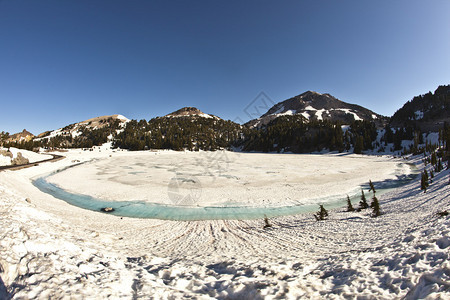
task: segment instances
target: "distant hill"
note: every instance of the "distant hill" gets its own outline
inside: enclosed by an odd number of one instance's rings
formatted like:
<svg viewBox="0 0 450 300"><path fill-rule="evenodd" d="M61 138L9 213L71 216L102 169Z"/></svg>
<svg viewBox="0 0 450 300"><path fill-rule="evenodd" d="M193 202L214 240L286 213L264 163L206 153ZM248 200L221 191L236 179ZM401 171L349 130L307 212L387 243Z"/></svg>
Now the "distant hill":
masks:
<svg viewBox="0 0 450 300"><path fill-rule="evenodd" d="M243 130L242 126L231 121L227 121L213 115L206 114L194 107L185 107L181 109L162 117L154 118L148 121L144 120L137 121L133 120L128 123L122 132L117 135L114 142L114 146L125 149L136 150L153 149L196 150L213 150L230 148L233 143L241 138Z"/></svg>
<svg viewBox="0 0 450 300"><path fill-rule="evenodd" d="M403 105L392 117L390 123L391 127L412 127L417 128L423 131L437 131L443 127L444 122L450 123L450 85L444 85L437 88L434 93L429 92L429 93L415 97Z"/></svg>
<svg viewBox="0 0 450 300"><path fill-rule="evenodd" d="M344 102L328 94L322 94L312 91L308 91L299 95L278 103L271 108L263 115L259 118L252 120L246 124L250 127L260 127L266 125L273 120L281 116L292 115L297 115L302 116L307 120L327 120L333 122L341 122L347 124L349 124L354 121L361 120L381 122L383 118L381 115L377 114L372 111L361 106Z"/></svg>
<svg viewBox="0 0 450 300"><path fill-rule="evenodd" d="M51 147L65 147L88 148L94 145L99 145L111 140L124 126L130 120L121 115L111 115L109 116L105 116L97 117L80 122L68 125L62 128L52 131L48 131L39 135L34 141L39 142L44 146Z"/></svg>
<svg viewBox="0 0 450 300"><path fill-rule="evenodd" d="M32 140L35 136L31 133L24 129L22 132L10 135L8 139L7 138L7 142L26 142Z"/></svg>

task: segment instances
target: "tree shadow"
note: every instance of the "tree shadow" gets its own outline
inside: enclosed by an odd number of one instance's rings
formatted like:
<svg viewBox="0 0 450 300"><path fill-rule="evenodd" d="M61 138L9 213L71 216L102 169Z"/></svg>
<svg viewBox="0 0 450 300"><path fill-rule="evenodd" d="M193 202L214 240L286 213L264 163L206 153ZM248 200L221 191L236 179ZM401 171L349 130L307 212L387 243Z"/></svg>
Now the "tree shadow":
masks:
<svg viewBox="0 0 450 300"><path fill-rule="evenodd" d="M8 292L7 288L3 281L1 277L0 278L0 299L6 299L4 300L11 299L12 299L12 295L9 293Z"/></svg>

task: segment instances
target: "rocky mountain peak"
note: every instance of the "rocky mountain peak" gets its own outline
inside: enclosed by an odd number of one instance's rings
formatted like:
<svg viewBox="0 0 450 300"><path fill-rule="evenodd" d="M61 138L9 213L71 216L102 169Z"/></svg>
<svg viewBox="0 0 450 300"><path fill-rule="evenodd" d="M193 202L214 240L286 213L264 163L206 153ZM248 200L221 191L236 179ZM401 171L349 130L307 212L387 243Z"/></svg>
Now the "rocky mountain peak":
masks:
<svg viewBox="0 0 450 300"><path fill-rule="evenodd" d="M25 129L24 128L22 132L11 135L8 141L13 142L29 141L30 140L34 138L34 135Z"/></svg>
<svg viewBox="0 0 450 300"><path fill-rule="evenodd" d="M325 120L338 121L350 123L356 120L377 120L380 116L365 108L358 105L351 104L341 101L329 94L323 94L313 91L308 91L301 94L278 103L268 110L269 111L259 118L251 121L248 124L252 127L260 127L265 125L275 118L285 115L301 115L308 120Z"/></svg>
<svg viewBox="0 0 450 300"><path fill-rule="evenodd" d="M180 109L165 116L166 117L187 117L196 116L208 118L218 118L218 117L204 113L198 109L194 107L184 107Z"/></svg>

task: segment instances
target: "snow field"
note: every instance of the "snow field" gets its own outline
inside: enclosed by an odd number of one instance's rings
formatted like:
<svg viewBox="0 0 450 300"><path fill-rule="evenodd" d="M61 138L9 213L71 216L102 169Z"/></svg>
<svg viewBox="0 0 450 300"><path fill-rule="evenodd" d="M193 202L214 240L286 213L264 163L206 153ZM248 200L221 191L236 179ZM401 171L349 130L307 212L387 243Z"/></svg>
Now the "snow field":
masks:
<svg viewBox="0 0 450 300"><path fill-rule="evenodd" d="M151 296L157 299L189 297L195 299L240 299L244 298L291 299L350 299L354 298L377 299L406 298L446 299L450 297L450 272L449 257L450 235L450 217L438 217L436 213L449 209L449 170L436 175L426 194L419 190L419 179L379 197L383 215L377 218L369 218L370 210L348 214L344 208L329 210L329 220L316 222L311 213L270 219L271 228L263 229L264 220L238 221L197 221L189 222L123 218L80 209L36 190L30 183L30 178L70 164L74 160L87 160L100 157L108 158L111 153L69 151L68 159L14 172L0 172L0 274L4 287L0 282L0 298L8 294L18 299L77 298L147 298ZM369 203L372 194L365 192ZM420 166L420 157L414 161Z"/></svg>
<svg viewBox="0 0 450 300"><path fill-rule="evenodd" d="M11 164L12 159L13 159L17 157L18 153L21 153L23 157L28 159L30 163L32 163L52 158L52 156L38 153L31 151L11 147L8 151L12 153L13 156L11 160L11 158L6 156L0 155L0 166L12 165ZM4 150L8 150L8 149L1 149Z"/></svg>

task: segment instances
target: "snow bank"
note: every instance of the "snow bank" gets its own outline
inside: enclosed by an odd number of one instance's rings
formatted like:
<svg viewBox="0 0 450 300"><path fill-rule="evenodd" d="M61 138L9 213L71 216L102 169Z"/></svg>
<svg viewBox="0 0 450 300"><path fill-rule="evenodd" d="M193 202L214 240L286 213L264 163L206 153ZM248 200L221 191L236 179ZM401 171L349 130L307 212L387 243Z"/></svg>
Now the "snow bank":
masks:
<svg viewBox="0 0 450 300"><path fill-rule="evenodd" d="M8 150L12 154L12 158L11 158L7 156L0 155L0 166L12 165L11 164L12 160L18 157L18 153L21 153L24 158L28 159L30 163L32 163L52 158L52 156L50 155L41 154L26 150L10 147L12 148L6 149L3 150Z"/></svg>

